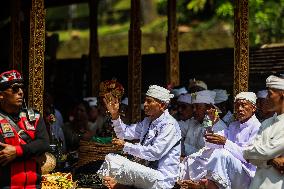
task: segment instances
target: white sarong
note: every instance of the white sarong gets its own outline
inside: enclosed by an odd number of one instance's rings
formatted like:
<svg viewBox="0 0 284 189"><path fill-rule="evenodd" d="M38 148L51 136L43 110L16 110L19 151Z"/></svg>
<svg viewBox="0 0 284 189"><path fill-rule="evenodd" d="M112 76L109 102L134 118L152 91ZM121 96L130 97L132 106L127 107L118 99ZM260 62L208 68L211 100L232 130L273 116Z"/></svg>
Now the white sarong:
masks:
<svg viewBox="0 0 284 189"><path fill-rule="evenodd" d="M120 155L116 154L109 154L105 156L105 160L101 167L98 171L97 173L99 176L101 178L105 176L109 176L114 178L120 184L133 186L137 188L146 189L162 189L166 187L163 187L163 175L162 173L158 171L137 163L129 160L126 158Z"/></svg>

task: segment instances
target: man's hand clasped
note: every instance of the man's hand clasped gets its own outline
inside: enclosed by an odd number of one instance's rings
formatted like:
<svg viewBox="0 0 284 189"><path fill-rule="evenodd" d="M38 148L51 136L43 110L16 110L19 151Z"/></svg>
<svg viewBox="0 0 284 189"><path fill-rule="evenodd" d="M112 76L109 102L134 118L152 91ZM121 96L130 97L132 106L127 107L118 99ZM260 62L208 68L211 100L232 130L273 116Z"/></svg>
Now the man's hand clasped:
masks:
<svg viewBox="0 0 284 189"><path fill-rule="evenodd" d="M284 157L279 157L275 158L271 160L269 160L267 164L270 165L271 165L278 171L280 172L278 173L284 174Z"/></svg>
<svg viewBox="0 0 284 189"><path fill-rule="evenodd" d="M117 145L117 147L122 148L123 148L126 142L123 140L121 139L116 138L112 139L112 144Z"/></svg>
<svg viewBox="0 0 284 189"><path fill-rule="evenodd" d="M0 141L0 147L4 148L0 151L0 165L3 166L4 166L16 158L16 147L11 145L2 143Z"/></svg>
<svg viewBox="0 0 284 189"><path fill-rule="evenodd" d="M220 145L225 145L227 139L223 136L217 134L211 133L207 133L204 135L206 142L207 142Z"/></svg>

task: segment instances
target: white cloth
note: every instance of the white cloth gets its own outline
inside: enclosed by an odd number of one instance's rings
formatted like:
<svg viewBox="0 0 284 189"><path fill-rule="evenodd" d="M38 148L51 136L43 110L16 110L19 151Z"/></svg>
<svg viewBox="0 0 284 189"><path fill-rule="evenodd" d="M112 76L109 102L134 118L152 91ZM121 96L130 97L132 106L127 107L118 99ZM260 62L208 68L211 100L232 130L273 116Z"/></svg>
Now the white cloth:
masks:
<svg viewBox="0 0 284 189"><path fill-rule="evenodd" d="M227 113L222 119L227 126L229 126L234 120L235 119L233 113L232 115L231 111L228 111Z"/></svg>
<svg viewBox="0 0 284 189"><path fill-rule="evenodd" d="M247 123L240 124L240 122L235 122L230 125L224 132L218 132L218 134L225 136L227 140L224 146L207 143L205 147L198 152L189 156L183 161L184 169L181 173L181 178L186 179L199 180L205 177L206 178L213 181L217 184L219 188L233 189L237 189L241 188L244 189L248 188L255 169L252 165L248 163L243 159L242 154L242 148L250 144L255 137L258 129L260 125L260 123L254 115L253 117L246 122Z"/></svg>
<svg viewBox="0 0 284 189"><path fill-rule="evenodd" d="M149 161L158 161L158 170L163 176L164 180L163 181L163 188L172 188L175 182L178 175L178 169L179 161L181 153L181 145L177 143L181 140L181 132L178 124L176 120L169 114L168 110L166 110L160 117L155 120L151 122L147 116L143 121L136 124L129 125L125 125L120 118L116 120L112 120L115 132L118 138L131 140L136 139L140 139L140 143L132 144L127 142L125 143L123 151L136 157ZM145 136L144 145L139 144L143 141L144 136ZM124 179L128 179L127 177Z"/></svg>
<svg viewBox="0 0 284 189"><path fill-rule="evenodd" d="M121 104L127 105L128 107L128 98L126 96L121 102Z"/></svg>
<svg viewBox="0 0 284 189"><path fill-rule="evenodd" d="M195 80L195 77L194 79L190 79L189 82L189 88L191 88L197 86L203 88L205 90L209 89L208 88L206 83L200 80Z"/></svg>
<svg viewBox="0 0 284 189"><path fill-rule="evenodd" d="M203 136L205 132L205 128L200 123L193 119L190 119L192 120L188 122L188 128L185 136L184 139L185 155L189 155L199 151L201 149L205 146L205 141ZM226 127L225 123L221 120L218 121L218 122L213 125L213 131L216 133L223 132L223 131Z"/></svg>
<svg viewBox="0 0 284 189"><path fill-rule="evenodd" d="M189 119L185 121L182 120L178 121L179 127L180 125L181 134L182 138L181 143L182 156L184 156L189 153L185 153L185 139L188 132L189 128L193 127L195 127L193 126L198 124L198 122L193 118ZM188 147L187 145L187 152L190 148L189 145Z"/></svg>
<svg viewBox="0 0 284 189"><path fill-rule="evenodd" d="M251 178L247 176L247 174L242 167L242 163L237 159L229 152L227 150L220 148L222 149L209 150L203 151L202 156L192 158L190 157L185 158L183 164L187 171L182 171L184 180L189 179L198 181L204 177L211 180L215 182L220 189L247 189ZM206 171L204 168L205 166L209 168Z"/></svg>
<svg viewBox="0 0 284 189"><path fill-rule="evenodd" d="M214 100L216 95L216 92L209 90L202 90L204 91L199 91L191 94L192 96L192 104L199 103L214 104Z"/></svg>
<svg viewBox="0 0 284 189"><path fill-rule="evenodd" d="M146 96L149 96L155 98L164 102L169 103L171 98L175 97L174 96L173 94L170 94L170 91L162 87L155 85L150 85L148 91L146 92Z"/></svg>
<svg viewBox="0 0 284 189"><path fill-rule="evenodd" d="M276 114L270 118L265 120L262 124L260 129L252 145L247 148L244 152L244 158L249 160L253 164L257 166L256 174L251 184L250 189L284 189L284 176L281 174L274 168L270 165L267 165L267 161L280 156L284 156L284 114L278 115L278 117Z"/></svg>
<svg viewBox="0 0 284 189"><path fill-rule="evenodd" d="M180 125L181 134L182 138L185 138L188 131L189 127L192 123L193 122L197 122L193 119L195 118L190 118L192 119L188 119L185 121L182 120L178 121L179 127Z"/></svg>
<svg viewBox="0 0 284 189"><path fill-rule="evenodd" d="M88 102L89 104L89 106L97 106L97 97L85 97L83 100Z"/></svg>
<svg viewBox="0 0 284 189"><path fill-rule="evenodd" d="M277 77L277 76L272 75L270 76L266 79L266 87L276 89L284 90L284 78Z"/></svg>
<svg viewBox="0 0 284 189"><path fill-rule="evenodd" d="M214 92L216 92L216 95L214 100L216 105L217 104L224 102L228 100L228 96L230 95L228 95L226 90L220 89L213 89Z"/></svg>
<svg viewBox="0 0 284 189"><path fill-rule="evenodd" d="M173 93L175 97L179 97L180 95L188 93L188 91L184 88L186 87L181 87L183 88L174 89L171 91L172 95Z"/></svg>
<svg viewBox="0 0 284 189"><path fill-rule="evenodd" d="M257 92L257 98L264 98L265 99L267 97L268 93L268 91L266 90L261 90Z"/></svg>
<svg viewBox="0 0 284 189"><path fill-rule="evenodd" d="M250 92L240 92L240 93L236 95L235 100L235 101L239 99L241 100L245 100L249 101L253 104L256 104L256 100L257 98L255 94L256 93Z"/></svg>
<svg viewBox="0 0 284 189"><path fill-rule="evenodd" d="M114 178L118 183L125 185L130 185L134 186L138 188L153 189L162 189L164 188L163 183L163 175L158 171L129 160L126 158L117 154L110 154L106 155L105 160L101 167L97 172L99 177L101 178L104 176L110 176Z"/></svg>
<svg viewBox="0 0 284 189"><path fill-rule="evenodd" d="M179 102L187 103L188 104L192 104L191 95L192 94L183 94L179 96L177 100Z"/></svg>
<svg viewBox="0 0 284 189"><path fill-rule="evenodd" d="M49 127L51 127L51 131L54 135L57 138L55 139L61 140L63 144L62 149L63 147L63 151L66 151L66 143L62 127L63 127L64 124L62 115L61 114L56 108L55 110L55 119L56 121Z"/></svg>

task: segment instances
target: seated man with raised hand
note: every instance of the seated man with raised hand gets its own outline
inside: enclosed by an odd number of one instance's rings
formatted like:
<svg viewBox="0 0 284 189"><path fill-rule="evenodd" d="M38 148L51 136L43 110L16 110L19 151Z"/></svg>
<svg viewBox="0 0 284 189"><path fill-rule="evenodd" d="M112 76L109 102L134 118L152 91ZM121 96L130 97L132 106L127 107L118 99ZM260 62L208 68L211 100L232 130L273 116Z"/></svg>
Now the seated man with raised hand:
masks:
<svg viewBox="0 0 284 189"><path fill-rule="evenodd" d="M129 186L133 186L139 188L151 189L158 188L165 189L172 188L174 185L178 175L178 168L181 151L180 141L181 139L181 133L177 121L168 113L167 106L170 100L174 96L166 89L156 85L151 85L146 94L146 98L144 104L144 109L147 116L142 122L130 125L125 125L119 117L119 103L117 99L111 95L106 95L104 99L107 108L111 115L115 133L119 139L114 139L112 143L123 147L123 152L131 155L136 158L136 163L116 154L108 154L104 163L98 173L102 177L104 177L104 184L109 188L126 188ZM124 139L130 140L139 139L140 143L132 144L124 141Z"/></svg>
<svg viewBox="0 0 284 189"><path fill-rule="evenodd" d="M199 151L201 149L205 146L205 143L203 135L205 131L205 129L204 125L206 121L206 119L208 112L213 110L215 111L216 109L214 105L214 100L216 93L213 91L207 90L203 90L198 92L194 93L191 94L192 98L192 102L194 109L194 120L190 122L190 126L188 126L187 132L185 138L184 137L185 154L188 155L192 154ZM225 123L220 119L219 120L216 116L216 120L214 120L213 127L213 131L216 132L221 132L227 127Z"/></svg>
<svg viewBox="0 0 284 189"><path fill-rule="evenodd" d="M199 152L187 157L183 162L184 170L180 176L183 180L178 183L183 187L181 188L209 188L211 189L220 188L244 189L248 188L255 171L255 167L243 158L243 149L251 144L259 129L260 123L254 114L256 109L256 95L251 92L240 92L235 98L235 103L234 101L237 121L231 123L224 133L224 135L220 134L208 133L205 134L205 138L208 145Z"/></svg>

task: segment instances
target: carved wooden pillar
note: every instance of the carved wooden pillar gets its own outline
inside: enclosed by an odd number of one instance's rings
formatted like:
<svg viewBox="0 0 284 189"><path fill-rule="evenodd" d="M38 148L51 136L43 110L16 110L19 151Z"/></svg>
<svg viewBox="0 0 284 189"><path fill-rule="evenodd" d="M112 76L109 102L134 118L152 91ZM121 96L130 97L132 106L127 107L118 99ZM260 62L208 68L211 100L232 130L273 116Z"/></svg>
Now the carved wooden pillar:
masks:
<svg viewBox="0 0 284 189"><path fill-rule="evenodd" d="M98 23L97 19L98 15L98 4L99 0L89 0L90 21L90 43L89 56L90 62L91 88L91 95L94 96L98 96L99 90L99 86L101 78L101 66L99 54L98 32L97 30L98 28Z"/></svg>
<svg viewBox="0 0 284 189"><path fill-rule="evenodd" d="M24 15L21 15L21 0L12 0L11 5L11 38L10 55L10 59L9 68L19 70L17 71L22 72L22 49L23 45L21 32L22 32L21 24L22 18L20 18Z"/></svg>
<svg viewBox="0 0 284 189"><path fill-rule="evenodd" d="M140 0L131 0L131 20L129 34L129 45L128 68L128 90L129 106L128 104L129 120L132 122L140 121L141 117L141 107L140 109L141 103L141 40L140 17Z"/></svg>
<svg viewBox="0 0 284 189"><path fill-rule="evenodd" d="M234 19L234 53L234 96L240 92L249 90L248 89L249 69L249 41L248 20L249 14L248 1L250 0L237 0L235 1Z"/></svg>
<svg viewBox="0 0 284 189"><path fill-rule="evenodd" d="M44 61L45 39L45 19L44 0L32 0L30 15L30 32L29 55L29 83L28 96L29 98L28 103L29 107L32 107L43 113L43 103L44 81Z"/></svg>
<svg viewBox="0 0 284 189"><path fill-rule="evenodd" d="M176 86L180 84L180 77L179 62L178 41L178 34L176 18L176 0L168 0L167 10L168 20L168 32L166 42L167 53L166 70L166 81L174 86Z"/></svg>

